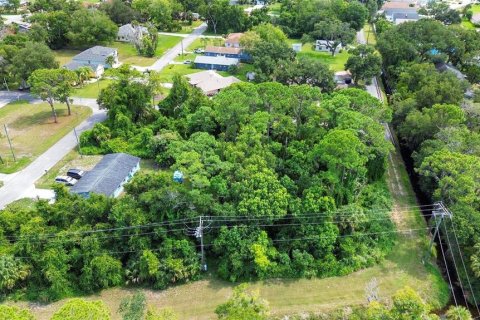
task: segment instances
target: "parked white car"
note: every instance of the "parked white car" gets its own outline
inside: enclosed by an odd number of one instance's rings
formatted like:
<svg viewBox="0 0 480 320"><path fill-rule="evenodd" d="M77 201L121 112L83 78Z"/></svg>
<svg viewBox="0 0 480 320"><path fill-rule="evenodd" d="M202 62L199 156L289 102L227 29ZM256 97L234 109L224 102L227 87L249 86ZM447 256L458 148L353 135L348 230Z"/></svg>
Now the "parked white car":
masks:
<svg viewBox="0 0 480 320"><path fill-rule="evenodd" d="M63 184L67 186L71 186L75 185L78 181L78 180L68 176L58 176L55 178L55 182Z"/></svg>

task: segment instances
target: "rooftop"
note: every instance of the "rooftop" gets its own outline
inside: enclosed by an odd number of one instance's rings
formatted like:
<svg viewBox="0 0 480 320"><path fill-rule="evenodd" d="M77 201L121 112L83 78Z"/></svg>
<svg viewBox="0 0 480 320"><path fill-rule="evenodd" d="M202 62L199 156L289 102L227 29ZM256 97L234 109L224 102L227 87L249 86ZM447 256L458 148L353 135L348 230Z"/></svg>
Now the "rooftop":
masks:
<svg viewBox="0 0 480 320"><path fill-rule="evenodd" d="M418 9L418 7L416 4L416 3L408 1L392 1L388 2L385 2L381 8L381 10L394 9Z"/></svg>
<svg viewBox="0 0 480 320"><path fill-rule="evenodd" d="M206 70L208 71L203 71L196 73L188 75L187 76L190 84L202 90L206 95L213 92L227 87L234 83L241 82L240 80L235 77L231 76L227 77L223 77L216 72L212 70Z"/></svg>
<svg viewBox="0 0 480 320"><path fill-rule="evenodd" d="M73 193L94 193L103 194L107 196L113 195L114 193L133 169L137 166L140 161L140 158L123 153L106 154L99 163L90 171L85 174L70 190Z"/></svg>
<svg viewBox="0 0 480 320"><path fill-rule="evenodd" d="M230 33L227 37L225 41L227 42L236 43L240 42L240 39L243 35L243 33Z"/></svg>
<svg viewBox="0 0 480 320"><path fill-rule="evenodd" d="M241 50L240 48L228 47L211 46L207 46L205 49L205 52L209 52L221 54L240 54Z"/></svg>
<svg viewBox="0 0 480 320"><path fill-rule="evenodd" d="M229 58L221 56L197 56L194 61L194 63L206 64L221 65L231 66L232 65L236 65L239 63L239 59L233 58Z"/></svg>
<svg viewBox="0 0 480 320"><path fill-rule="evenodd" d="M88 49L78 54L71 59L74 60L94 60L103 59L103 61L107 57L115 53L118 49L114 48L100 46L95 46L93 47Z"/></svg>

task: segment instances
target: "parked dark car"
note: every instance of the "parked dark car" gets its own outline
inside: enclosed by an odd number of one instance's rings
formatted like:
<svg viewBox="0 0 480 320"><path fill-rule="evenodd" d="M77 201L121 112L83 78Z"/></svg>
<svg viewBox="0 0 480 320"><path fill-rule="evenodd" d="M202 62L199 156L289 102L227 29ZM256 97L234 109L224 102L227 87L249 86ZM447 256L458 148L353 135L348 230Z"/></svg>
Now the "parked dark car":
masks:
<svg viewBox="0 0 480 320"><path fill-rule="evenodd" d="M75 179L79 180L80 179L84 176L86 172L84 170L78 169L69 169L67 172L67 176L68 176Z"/></svg>
<svg viewBox="0 0 480 320"><path fill-rule="evenodd" d="M67 186L72 186L76 184L78 180L68 176L59 176L55 178L55 182L58 183L63 184Z"/></svg>

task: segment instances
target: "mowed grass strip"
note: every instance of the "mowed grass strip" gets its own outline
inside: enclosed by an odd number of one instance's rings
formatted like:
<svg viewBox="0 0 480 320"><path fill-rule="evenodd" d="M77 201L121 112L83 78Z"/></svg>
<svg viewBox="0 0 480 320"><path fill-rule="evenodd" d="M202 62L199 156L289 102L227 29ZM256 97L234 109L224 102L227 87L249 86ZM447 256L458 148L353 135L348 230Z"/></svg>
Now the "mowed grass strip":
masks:
<svg viewBox="0 0 480 320"><path fill-rule="evenodd" d="M5 173L11 173L19 170L27 165L84 120L92 113L90 108L82 106L72 106L72 115L68 117L66 104L55 104L58 117L58 123L54 123L50 106L46 103L32 104L22 101L8 104L8 105L0 109L0 123L1 127L0 144L0 154L4 162L0 167L0 172ZM8 141L3 126L5 123L7 125L9 134L17 160L17 162L13 161Z"/></svg>

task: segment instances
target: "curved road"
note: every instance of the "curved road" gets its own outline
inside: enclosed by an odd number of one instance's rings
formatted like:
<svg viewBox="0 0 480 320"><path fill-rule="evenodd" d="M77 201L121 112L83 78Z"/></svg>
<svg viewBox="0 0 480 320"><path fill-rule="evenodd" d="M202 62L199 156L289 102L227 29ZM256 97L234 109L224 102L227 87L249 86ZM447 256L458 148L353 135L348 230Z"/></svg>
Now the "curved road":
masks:
<svg viewBox="0 0 480 320"><path fill-rule="evenodd" d="M45 172L51 168L67 154L78 144L74 132L72 130L25 168L20 171L13 174L4 176L4 186L0 188L0 209L5 207L8 204L18 199L26 197L34 197L38 195L36 190L34 184ZM93 113L89 118L75 128L78 134L92 127L96 123L106 120L106 111L100 110L95 99L73 98L73 104L87 106L91 108ZM28 100L34 104L37 100L27 93L8 92L0 91L0 108L9 102L20 99Z"/></svg>

